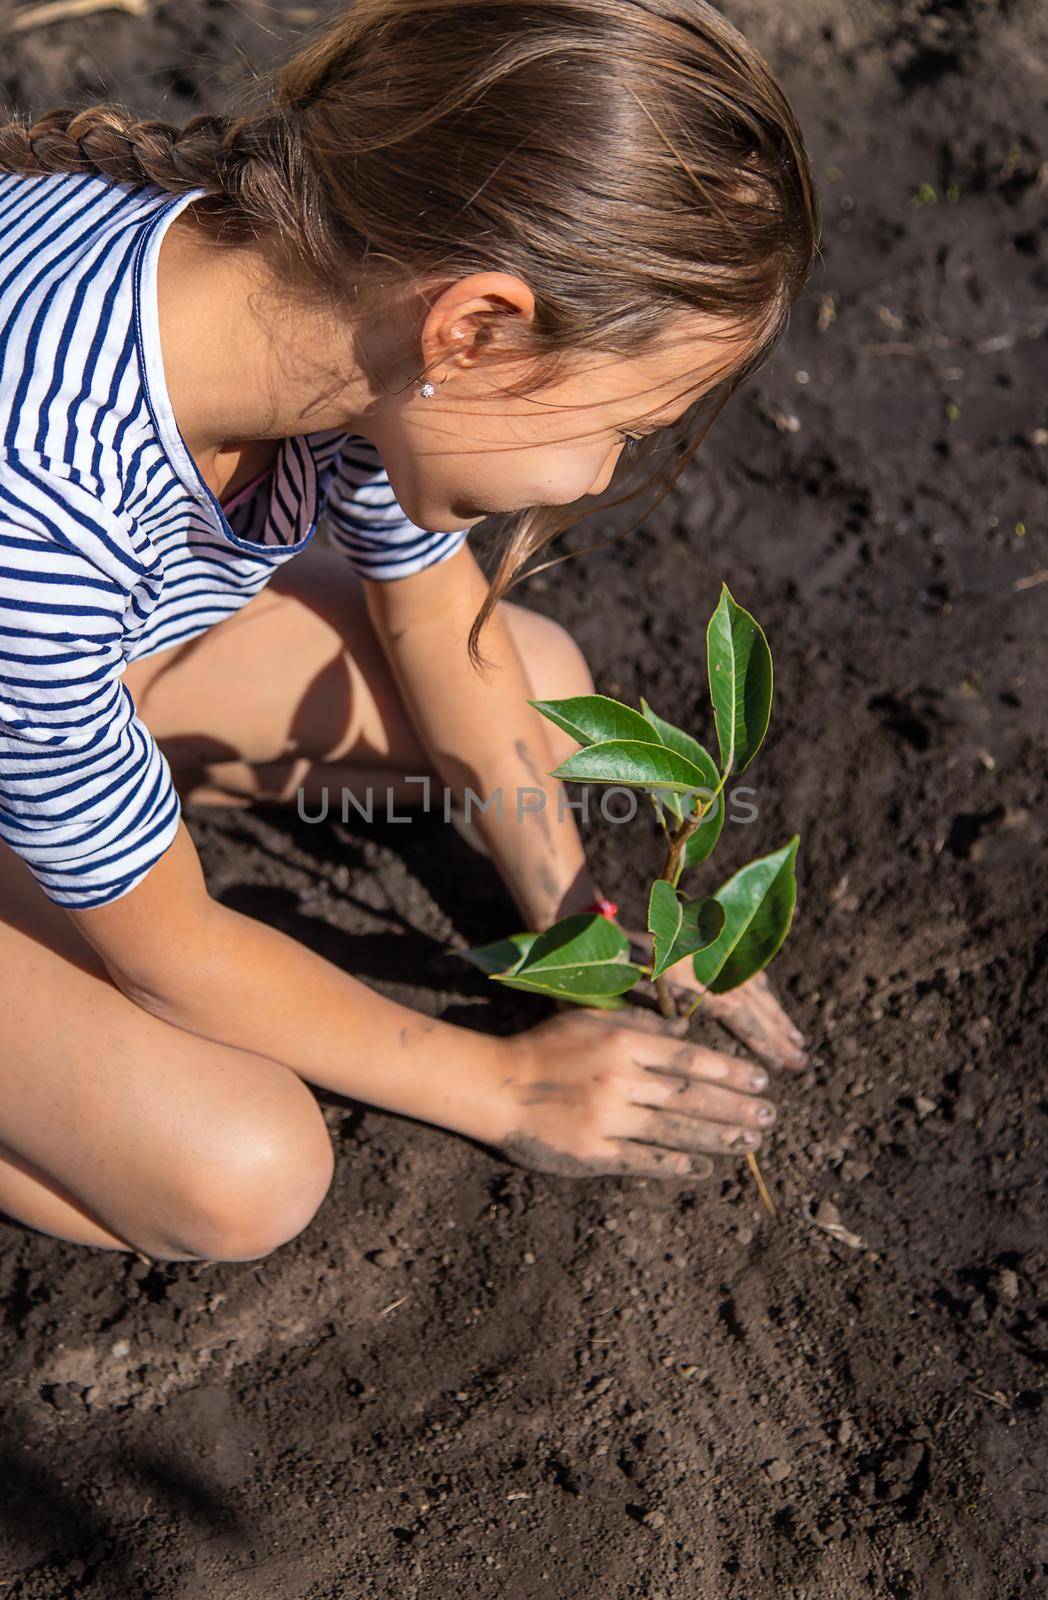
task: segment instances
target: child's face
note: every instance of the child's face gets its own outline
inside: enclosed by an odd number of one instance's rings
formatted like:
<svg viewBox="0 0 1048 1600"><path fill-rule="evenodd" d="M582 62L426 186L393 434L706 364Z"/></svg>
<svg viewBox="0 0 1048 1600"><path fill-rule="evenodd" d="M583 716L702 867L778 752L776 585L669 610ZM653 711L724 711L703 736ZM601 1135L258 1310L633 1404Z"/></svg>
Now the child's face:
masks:
<svg viewBox="0 0 1048 1600"><path fill-rule="evenodd" d="M463 318L453 319L439 334L438 354L429 362L437 393L422 399L416 385L398 407L382 418L374 436L397 499L412 521L437 532L470 526L493 513L509 513L540 505L565 505L607 489L629 433L642 434L674 421L744 358L749 346L741 337L712 336L708 319L682 318L654 351L634 358L587 353L574 362L571 377L521 398L502 392L515 378L514 368L492 358L461 362Z"/></svg>

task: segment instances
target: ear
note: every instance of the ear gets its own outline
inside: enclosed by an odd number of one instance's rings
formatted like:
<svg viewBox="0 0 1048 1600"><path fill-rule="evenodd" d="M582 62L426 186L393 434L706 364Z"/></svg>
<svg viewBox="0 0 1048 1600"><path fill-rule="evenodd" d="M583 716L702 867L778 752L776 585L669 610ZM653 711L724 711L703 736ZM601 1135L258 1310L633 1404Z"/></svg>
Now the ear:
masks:
<svg viewBox="0 0 1048 1600"><path fill-rule="evenodd" d="M421 331L421 349L426 371L446 363L461 368L475 366L492 337L493 324L502 319L513 318L526 322L533 321L535 306L534 294L525 282L515 275L492 271L468 276L443 289L432 302Z"/></svg>

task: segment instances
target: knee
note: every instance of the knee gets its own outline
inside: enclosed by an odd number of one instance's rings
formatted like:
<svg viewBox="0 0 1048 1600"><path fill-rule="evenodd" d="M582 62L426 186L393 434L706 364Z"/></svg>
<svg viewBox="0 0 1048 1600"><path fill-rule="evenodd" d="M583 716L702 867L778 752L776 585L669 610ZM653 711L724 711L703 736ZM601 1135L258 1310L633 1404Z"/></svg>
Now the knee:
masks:
<svg viewBox="0 0 1048 1600"><path fill-rule="evenodd" d="M555 620L508 601L499 603L504 610L522 657L534 699L554 699L595 693L594 680L585 656L571 633Z"/></svg>
<svg viewBox="0 0 1048 1600"><path fill-rule="evenodd" d="M250 1260L266 1256L304 1230L316 1213L329 1188L335 1167L331 1140L318 1104L301 1080L292 1080L296 1092L280 1096L263 1110L237 1116L231 1125L224 1126L207 1161L186 1162L185 1183L170 1229L180 1250L210 1260Z"/></svg>

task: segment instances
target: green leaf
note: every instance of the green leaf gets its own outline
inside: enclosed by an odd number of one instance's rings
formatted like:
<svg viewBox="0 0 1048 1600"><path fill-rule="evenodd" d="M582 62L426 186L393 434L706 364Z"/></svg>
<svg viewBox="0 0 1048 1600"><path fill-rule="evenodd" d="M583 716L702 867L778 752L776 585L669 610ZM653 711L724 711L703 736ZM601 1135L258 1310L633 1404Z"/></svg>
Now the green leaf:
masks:
<svg viewBox="0 0 1048 1600"><path fill-rule="evenodd" d="M779 850L747 864L716 891L713 897L722 906L726 916L723 931L713 944L695 955L693 963L696 979L716 994L736 988L765 967L780 948L791 923L796 901L795 860L800 837L796 835Z"/></svg>
<svg viewBox="0 0 1048 1600"><path fill-rule="evenodd" d="M750 614L736 604L726 585L722 585L721 597L707 628L707 655L709 680L714 710L722 773L742 773L759 750L767 730L770 714L773 679L771 654L764 633Z"/></svg>
<svg viewBox="0 0 1048 1600"><path fill-rule="evenodd" d="M621 786L691 794L706 787L702 772L694 764L659 743L630 740L611 740L593 744L571 755L554 770L553 776L583 782L605 782Z"/></svg>
<svg viewBox="0 0 1048 1600"><path fill-rule="evenodd" d="M701 826L686 842L685 867L697 865L708 857L718 841L723 827L725 807L722 794L717 793L720 782L720 774L711 756L699 742L683 730L659 717L642 697L641 704L643 716L667 747L674 750L698 768L704 775L703 787L707 792L697 797L695 805L708 805L709 809ZM680 823L684 814L681 800L674 794L666 794L662 800ZM710 796L715 796L711 805Z"/></svg>
<svg viewBox="0 0 1048 1600"><path fill-rule="evenodd" d="M559 989L536 983L519 982L513 978L503 980L507 987L514 987L530 993L545 994L548 998L566 1001L586 1007L607 1010L619 1010L626 1009L629 1003L622 994L588 994L580 992L565 992Z"/></svg>
<svg viewBox="0 0 1048 1600"><path fill-rule="evenodd" d="M522 961L539 935L533 932L522 932L481 947L476 947L470 950L453 952L490 975L504 975Z"/></svg>
<svg viewBox="0 0 1048 1600"><path fill-rule="evenodd" d="M657 879L652 884L649 897L647 927L653 937L655 954L655 966L661 969L665 962L660 963L660 952L671 949L680 929L682 917L682 907L680 899L672 885L664 879ZM653 976L657 975L653 968Z"/></svg>
<svg viewBox="0 0 1048 1600"><path fill-rule="evenodd" d="M723 792L718 794L704 820L696 831L686 840L684 867L688 868L699 864L711 854L720 837L724 822L725 806ZM702 796L699 803L705 803Z"/></svg>
<svg viewBox="0 0 1048 1600"><path fill-rule="evenodd" d="M702 770L702 747L690 735L659 717L642 696L640 704L642 715L661 743L675 750ZM681 802L677 795L666 793L661 799L679 824L683 817ZM719 776L714 768L714 789Z"/></svg>
<svg viewBox="0 0 1048 1600"><path fill-rule="evenodd" d="M625 932L607 918L598 914L578 913L562 920L537 936L521 962L510 971L492 976L509 986L603 1008L616 1008L621 995L634 986L643 970L628 960L630 945Z"/></svg>
<svg viewBox="0 0 1048 1600"><path fill-rule="evenodd" d="M584 746L601 741L625 739L650 739L650 732L644 719L639 712L613 699L600 695L585 695L550 701L530 700L529 704Z"/></svg>
<svg viewBox="0 0 1048 1600"><path fill-rule="evenodd" d="M683 900L666 880L655 880L649 900L648 926L654 940L654 959L651 974L653 979L678 962L713 943L720 936L725 924L724 908L715 899Z"/></svg>
<svg viewBox="0 0 1048 1600"><path fill-rule="evenodd" d="M678 753L702 770L708 769L713 779L711 787L715 788L720 776L712 759L699 742L686 732L658 716L642 697L641 710L644 720L657 735L659 742Z"/></svg>

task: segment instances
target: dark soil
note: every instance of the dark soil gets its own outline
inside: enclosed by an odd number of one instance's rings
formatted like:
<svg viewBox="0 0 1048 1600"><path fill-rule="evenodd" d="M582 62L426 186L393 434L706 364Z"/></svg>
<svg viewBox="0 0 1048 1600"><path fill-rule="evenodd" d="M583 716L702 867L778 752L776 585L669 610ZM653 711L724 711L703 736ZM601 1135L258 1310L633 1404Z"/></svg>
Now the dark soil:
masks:
<svg viewBox="0 0 1048 1600"><path fill-rule="evenodd" d="M705 716L702 629L723 577L768 629L778 672L772 735L754 770L759 821L725 829L723 871L801 832L799 916L772 976L814 1046L811 1071L783 1092L781 1122L762 1159L779 1215L766 1217L741 1165L699 1189L534 1176L448 1134L322 1095L339 1158L333 1189L308 1231L268 1258L247 1264L168 1264L77 1248L2 1224L2 1595L297 1600L424 1597L685 1600L1019 1600L1048 1593L1048 1480L1043 1470L1045 1248L1046 726L1048 586L1026 581L1048 568L1044 333L1048 320L1046 22L1037 0L736 1L728 7L781 72L809 136L826 212L824 256L783 351L718 422L683 490L627 541L533 581L520 596L572 626L603 690L689 723ZM435 818L405 829L304 825L281 815L208 812L193 826L215 894L280 926L413 1007L482 1029L513 1031L543 1013L520 996L495 995L446 946L497 936L515 917L491 870ZM220 100L236 75L294 31L293 8L181 1L140 20L113 12L24 34L5 45L1 81L26 108L114 92L178 120ZM656 842L638 820L628 861L620 828L589 828L599 878L636 919Z"/></svg>

